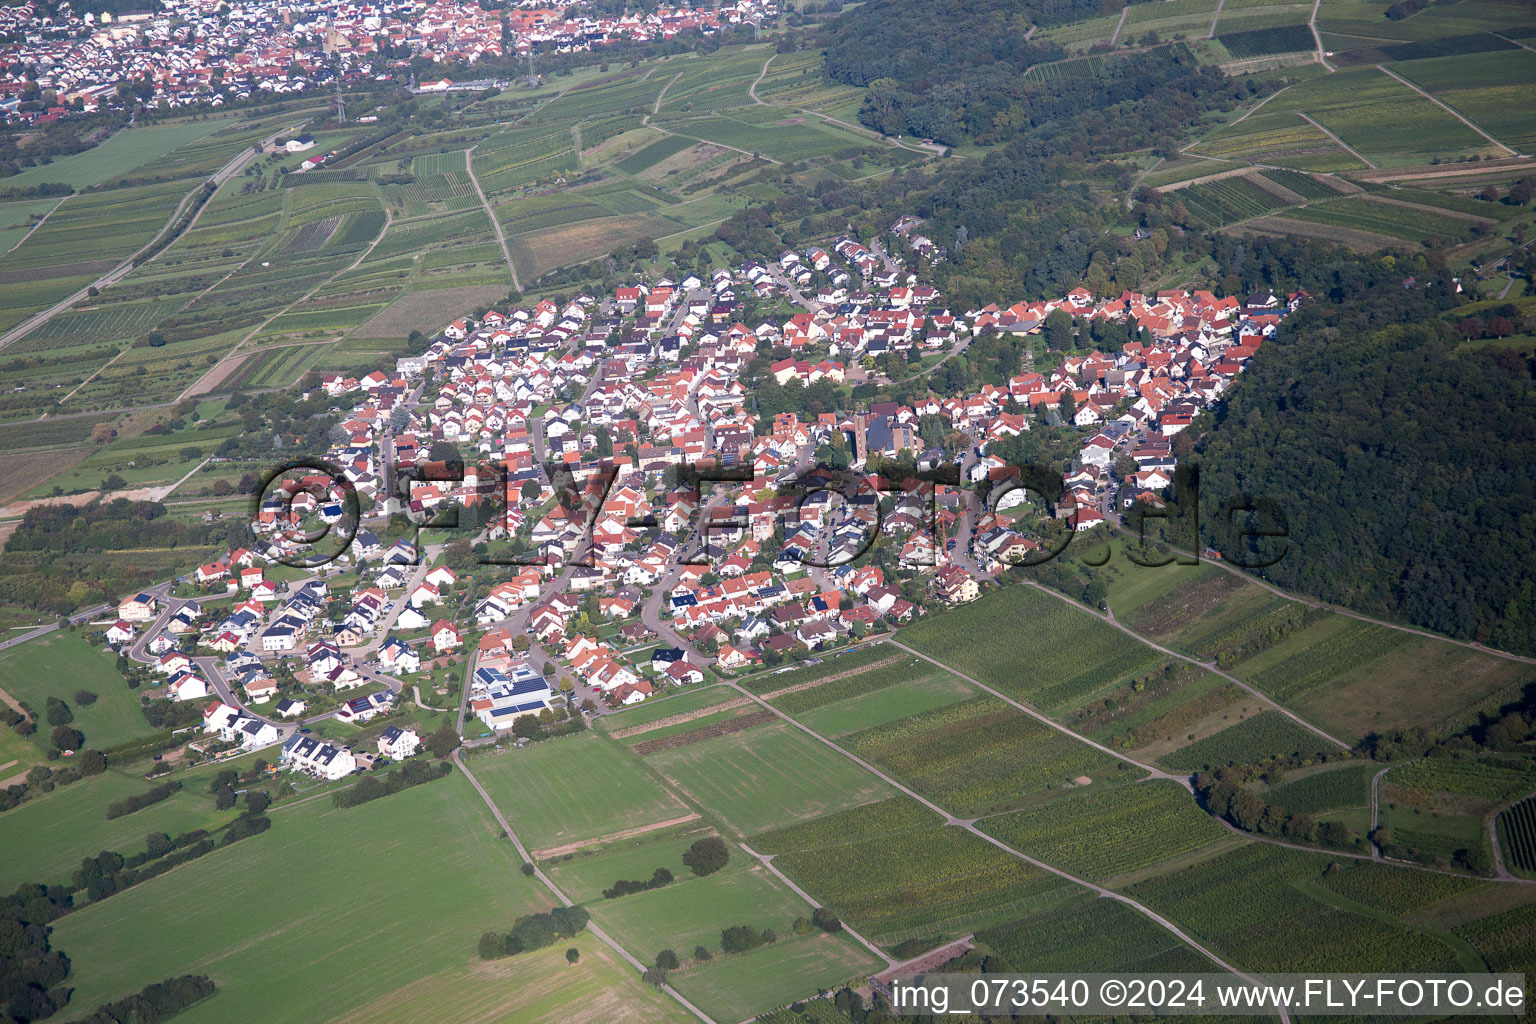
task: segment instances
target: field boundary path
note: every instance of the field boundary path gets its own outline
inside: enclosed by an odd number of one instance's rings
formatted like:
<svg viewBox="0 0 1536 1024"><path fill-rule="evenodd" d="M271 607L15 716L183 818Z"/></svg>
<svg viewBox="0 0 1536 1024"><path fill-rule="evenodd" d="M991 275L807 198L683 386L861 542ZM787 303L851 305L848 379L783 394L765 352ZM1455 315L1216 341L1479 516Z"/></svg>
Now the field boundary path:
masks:
<svg viewBox="0 0 1536 1024"><path fill-rule="evenodd" d="M1127 5L1122 8L1120 16L1109 40L1109 44L1112 48L1116 43L1127 17L1130 7L1131 6Z"/></svg>
<svg viewBox="0 0 1536 1024"><path fill-rule="evenodd" d="M1316 26L1316 22L1321 0L1314 0L1314 5L1307 24L1314 38L1316 49L1316 59L1329 73L1338 70L1328 63L1320 34Z"/></svg>
<svg viewBox="0 0 1536 1024"><path fill-rule="evenodd" d="M27 241L30 236L69 198L76 194L72 192L64 196L34 224L15 245L6 250L7 253L14 251Z"/></svg>
<svg viewBox="0 0 1536 1024"><path fill-rule="evenodd" d="M239 154L208 178L199 181L182 199L166 221L150 240L107 273L46 309L39 312L0 336L0 349L24 336L87 297L93 288L99 292L117 283L137 266L135 261L158 242L177 222L198 193L211 183L215 191L247 165L257 155L253 148L247 146ZM263 148L291 130L276 132L260 144Z"/></svg>
<svg viewBox="0 0 1536 1024"><path fill-rule="evenodd" d="M1222 969L1252 984L1258 984L1253 977L1230 964L1184 931L1172 921L1131 897L1077 876L1031 856L976 828L973 819L961 819L830 739L821 735L733 682L725 683L771 711L790 725L850 760L897 790L943 817L948 825L958 827L1006 853L1035 867L1095 893L1100 897L1115 900L1138 912L1182 941ZM1283 1009L1278 1012L1283 1024L1290 1024L1289 1015Z"/></svg>
<svg viewBox="0 0 1536 1024"><path fill-rule="evenodd" d="M501 225L480 184L473 170L472 157L474 146L464 151L467 174L483 208L491 222L508 268L514 289L521 292L522 290L513 259Z"/></svg>
<svg viewBox="0 0 1536 1024"><path fill-rule="evenodd" d="M566 907L574 906L573 902L540 868L498 807L464 762L459 750L455 749L451 757L482 799L525 863L533 867L533 875ZM642 973L648 968L594 922L589 920L585 929L618 954L638 972ZM665 982L658 987L699 1019L707 1024L718 1024L713 1019L679 993L675 988Z"/></svg>
<svg viewBox="0 0 1536 1024"><path fill-rule="evenodd" d="M1422 629L1372 617L1322 600L1291 593L1259 577L1250 574L1228 564L1223 559L1201 559L1248 582L1261 587L1284 599L1386 628L1452 644L1507 660L1536 665L1536 657L1526 656L1449 637ZM1170 545L1170 550L1186 557L1194 557L1192 553ZM1134 537L1135 533L1122 526L1117 526L1118 531Z"/></svg>
<svg viewBox="0 0 1536 1024"><path fill-rule="evenodd" d="M764 61L761 71L757 77L749 87L749 95L756 105L768 105L756 95L756 89L767 74L769 66L774 58L778 54L774 53L769 55Z"/></svg>
<svg viewBox="0 0 1536 1024"><path fill-rule="evenodd" d="M1373 170L1380 170L1378 166L1345 142L1333 132L1302 111L1297 111L1297 115L1322 132L1337 145Z"/></svg>
<svg viewBox="0 0 1536 1024"><path fill-rule="evenodd" d="M1216 36L1217 25L1224 6L1225 0L1219 0L1219 1L1214 13L1210 28L1205 38L1213 40Z"/></svg>
<svg viewBox="0 0 1536 1024"><path fill-rule="evenodd" d="M738 840L737 845L809 904L814 909L827 909L809 893L800 887L772 863L775 855L759 853ZM897 962L846 922L842 922L842 930L850 935L886 964L886 971L896 966Z"/></svg>
<svg viewBox="0 0 1536 1024"><path fill-rule="evenodd" d="M1381 64L1376 64L1377 69L1428 99L1484 138L1513 156L1520 156L1524 155L1497 139L1464 115L1426 90Z"/></svg>

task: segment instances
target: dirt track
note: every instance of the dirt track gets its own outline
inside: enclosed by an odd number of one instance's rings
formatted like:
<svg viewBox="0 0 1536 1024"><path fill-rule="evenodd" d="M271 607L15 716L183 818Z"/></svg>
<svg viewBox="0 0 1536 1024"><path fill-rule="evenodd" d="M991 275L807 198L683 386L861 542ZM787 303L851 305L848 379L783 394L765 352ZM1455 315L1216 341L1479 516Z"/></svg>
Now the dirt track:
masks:
<svg viewBox="0 0 1536 1024"><path fill-rule="evenodd" d="M718 712L735 708L751 702L744 698L735 698L730 700L693 711L666 717L644 725L631 727L615 731L609 734L612 739L622 739L663 728L686 723Z"/></svg>
<svg viewBox="0 0 1536 1024"><path fill-rule="evenodd" d="M532 855L537 861L574 852L584 848L630 838L676 825L684 824L700 819L699 813L690 814L590 839L532 851Z"/></svg>
<svg viewBox="0 0 1536 1024"><path fill-rule="evenodd" d="M769 700L805 690L884 667L903 660L903 656L894 656L874 662L870 664L808 682L761 694L762 698Z"/></svg>

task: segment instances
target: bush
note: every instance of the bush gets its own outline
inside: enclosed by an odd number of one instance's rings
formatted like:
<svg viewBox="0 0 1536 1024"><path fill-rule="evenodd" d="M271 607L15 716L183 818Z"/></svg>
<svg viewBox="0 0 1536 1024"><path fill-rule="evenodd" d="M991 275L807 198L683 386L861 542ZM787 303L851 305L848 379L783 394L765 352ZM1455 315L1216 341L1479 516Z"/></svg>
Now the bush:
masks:
<svg viewBox="0 0 1536 1024"><path fill-rule="evenodd" d="M94 692L82 689L76 692L75 697L76 703L81 706L88 706L94 704L99 698Z"/></svg>
<svg viewBox="0 0 1536 1024"><path fill-rule="evenodd" d="M59 725L52 732L50 736L51 743L58 750L74 750L83 746L84 740L83 734L67 725Z"/></svg>
<svg viewBox="0 0 1536 1024"><path fill-rule="evenodd" d="M694 842L682 857L683 864L691 869L696 876L706 876L719 870L727 864L729 859L729 849L720 837L707 837Z"/></svg>
<svg viewBox="0 0 1536 1024"><path fill-rule="evenodd" d="M144 793L131 796L110 803L106 810L106 819L111 820L131 814L165 800L182 789L182 782L175 780L170 780L165 783L154 787Z"/></svg>
<svg viewBox="0 0 1536 1024"><path fill-rule="evenodd" d="M738 925L723 929L721 935L722 951L728 954L750 951L770 941L766 936L772 932L761 932L749 925Z"/></svg>
<svg viewBox="0 0 1536 1024"><path fill-rule="evenodd" d="M56 697L50 696L46 699L45 710L45 719L50 726L60 726L70 724L74 719L73 713L67 705Z"/></svg>

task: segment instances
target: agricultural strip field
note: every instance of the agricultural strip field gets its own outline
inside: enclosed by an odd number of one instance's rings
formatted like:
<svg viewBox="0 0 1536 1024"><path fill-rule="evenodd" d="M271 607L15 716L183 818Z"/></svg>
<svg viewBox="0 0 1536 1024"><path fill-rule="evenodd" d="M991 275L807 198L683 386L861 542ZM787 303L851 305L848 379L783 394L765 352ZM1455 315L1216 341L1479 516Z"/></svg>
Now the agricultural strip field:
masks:
<svg viewBox="0 0 1536 1024"><path fill-rule="evenodd" d="M179 1020L233 1022L304 1018L312 1014L311 993L325 991L328 1011L344 1012L378 998L381 978L398 987L472 961L475 939L488 928L507 929L518 915L548 909L552 898L519 873L513 846L497 839L494 821L466 779L455 775L353 808L337 809L326 798L273 810L271 831L211 854L53 923L53 944L74 960L72 1005L89 1008L175 974L205 972L219 978L218 994L182 1013ZM361 879L386 879L394 884L359 885Z"/></svg>
<svg viewBox="0 0 1536 1024"><path fill-rule="evenodd" d="M589 839L683 815L689 810L669 793L650 782L621 749L597 736L580 736L473 760L471 769L530 849Z"/></svg>
<svg viewBox="0 0 1536 1024"><path fill-rule="evenodd" d="M831 751L786 723L774 722L745 731L659 752L644 759L646 764L666 777L679 791L723 820L731 828L744 835L807 819L890 796L890 788L841 755Z"/></svg>
<svg viewBox="0 0 1536 1024"><path fill-rule="evenodd" d="M1083 897L1045 907L1027 917L982 930L975 935L978 942L995 953L1014 971L1069 972L1145 972L1212 971L1214 964L1142 914L1115 900Z"/></svg>
<svg viewBox="0 0 1536 1024"><path fill-rule="evenodd" d="M701 141L714 143L788 163L835 154L851 148L868 145L869 141L822 122L811 122L791 116L783 120L791 123L754 124L728 117L718 117L665 122L662 127L681 136Z"/></svg>
<svg viewBox="0 0 1536 1024"><path fill-rule="evenodd" d="M1066 795L1027 810L981 821L978 827L1013 847L1081 877L1100 881L1197 850L1201 847L1228 838L1230 834L1198 806L1184 787L1168 780L1153 780L1080 795Z"/></svg>
<svg viewBox="0 0 1536 1024"><path fill-rule="evenodd" d="M1508 867L1529 877L1536 873L1536 797L1530 797L1513 805L1499 816L1498 821L1500 844Z"/></svg>
<svg viewBox="0 0 1536 1024"><path fill-rule="evenodd" d="M203 139L229 126L228 120L211 119L204 121L188 121L177 124L137 127L120 130L110 138L86 151L55 158L48 164L28 169L3 180L4 188L29 188L48 182L60 182L78 189L90 188L123 176L151 162L158 162L177 149Z"/></svg>
<svg viewBox="0 0 1536 1024"><path fill-rule="evenodd" d="M1020 915L1026 908L1081 892L1078 887L1017 858L964 830L946 826L929 826L860 837L852 835L838 845L786 851L775 856L774 865L872 940L886 945L933 931L962 931Z"/></svg>
<svg viewBox="0 0 1536 1024"><path fill-rule="evenodd" d="M1448 159L1475 154L1500 155L1500 151L1429 100L1373 67L1345 70L1297 84L1268 103L1260 114L1273 117L1285 112L1302 112L1342 139L1344 143L1381 167L1428 163L1432 159Z"/></svg>
<svg viewBox="0 0 1536 1024"><path fill-rule="evenodd" d="M1494 137L1522 153L1536 147L1536 115L1530 108L1529 98L1536 83L1536 53L1524 48L1511 48L1501 52L1442 57L1414 61L1394 66L1393 70L1418 85L1470 119Z"/></svg>
<svg viewBox="0 0 1536 1024"><path fill-rule="evenodd" d="M1128 894L1169 916L1249 969L1266 971L1346 970L1350 971L1483 970L1472 950L1447 935L1400 925L1388 915L1410 908L1421 909L1481 885L1477 881L1357 861L1340 863L1329 857L1256 842L1191 867L1134 884Z"/></svg>
<svg viewBox="0 0 1536 1024"><path fill-rule="evenodd" d="M330 1020L330 1024L413 1024L432 1019L467 1021L516 1020L557 1020L574 1024L683 1024L698 1020L669 996L642 983L630 965L590 934L585 933L543 949L493 961L468 960L398 986ZM568 964L564 951L575 947L580 957L575 965Z"/></svg>
<svg viewBox="0 0 1536 1024"><path fill-rule="evenodd" d="M1146 671L1164 659L1162 655L1119 630L1033 587L1007 587L958 609L927 616L902 631L903 642L1014 697L1053 711L1078 707L1085 700L1130 675Z"/></svg>
<svg viewBox="0 0 1536 1024"><path fill-rule="evenodd" d="M1278 54L1312 50L1316 46L1310 30L1306 24L1290 24L1273 27L1255 28L1238 31L1222 31L1217 38L1234 59L1244 60Z"/></svg>
<svg viewBox="0 0 1536 1024"><path fill-rule="evenodd" d="M1267 790L1264 795L1267 800L1280 805L1293 814L1319 814L1327 811L1369 806L1371 780L1380 768L1373 763L1336 766L1301 777L1288 780Z"/></svg>
<svg viewBox="0 0 1536 1024"><path fill-rule="evenodd" d="M1014 808L1028 796L1081 779L1128 781L1136 777L1134 769L1053 730L991 696L981 696L849 735L843 742L853 753L873 762L951 812L973 816Z"/></svg>
<svg viewBox="0 0 1536 1024"><path fill-rule="evenodd" d="M1223 667L1336 735L1349 739L1373 730L1462 723L1514 696L1536 673L1529 667L1451 643L1390 629L1332 613L1311 611L1227 572L1208 568L1186 578L1157 596L1117 614L1132 630L1201 660L1217 660Z"/></svg>
<svg viewBox="0 0 1536 1024"><path fill-rule="evenodd" d="M1268 710L1241 720L1221 731L1159 758L1159 763L1173 771L1189 771L1210 770L1230 764L1244 764L1293 753L1307 755L1335 749L1325 740L1276 711Z"/></svg>

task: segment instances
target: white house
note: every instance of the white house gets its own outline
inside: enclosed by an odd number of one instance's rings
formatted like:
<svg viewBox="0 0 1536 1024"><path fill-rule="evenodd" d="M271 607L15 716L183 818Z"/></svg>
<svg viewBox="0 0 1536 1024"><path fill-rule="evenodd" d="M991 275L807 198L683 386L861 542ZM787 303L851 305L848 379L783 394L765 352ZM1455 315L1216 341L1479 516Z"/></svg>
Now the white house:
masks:
<svg viewBox="0 0 1536 1024"><path fill-rule="evenodd" d="M394 760L399 760L412 756L420 749L421 741L414 729L402 729L396 726L389 726L384 729L377 741L378 750L381 755Z"/></svg>
<svg viewBox="0 0 1536 1024"><path fill-rule="evenodd" d="M340 779L357 769L356 759L349 750L301 733L296 733L284 743L281 760L290 770L303 771L328 780Z"/></svg>
<svg viewBox="0 0 1536 1024"><path fill-rule="evenodd" d="M120 618L129 622L146 621L154 618L158 605L157 599L149 593L140 593L121 602L118 610Z"/></svg>

